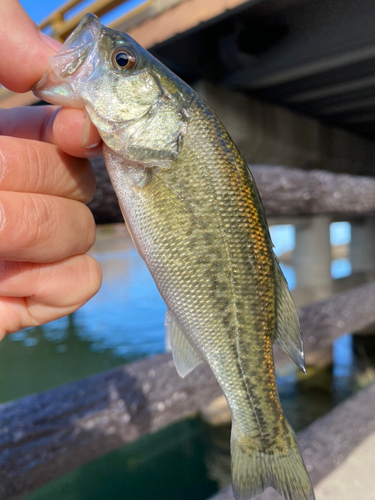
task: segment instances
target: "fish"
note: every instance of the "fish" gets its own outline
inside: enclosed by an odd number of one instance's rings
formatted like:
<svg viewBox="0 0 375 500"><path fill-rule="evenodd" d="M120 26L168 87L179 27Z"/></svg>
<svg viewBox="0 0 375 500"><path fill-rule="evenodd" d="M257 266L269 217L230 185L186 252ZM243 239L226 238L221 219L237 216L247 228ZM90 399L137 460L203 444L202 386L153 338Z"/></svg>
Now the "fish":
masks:
<svg viewBox="0 0 375 500"><path fill-rule="evenodd" d="M166 325L174 362L178 372L183 378L202 362L208 363L225 396L232 416L231 449L232 485L236 500L250 500L271 486L287 500L314 500L314 493L295 435L282 410L277 391L272 346L276 342L305 371L303 348L297 312L275 254L258 190L248 166L217 116L198 94L125 33L107 28L92 14L86 14L58 52L50 58L48 70L33 89L35 96L57 105L84 108L103 139L104 159L126 223L137 250L145 262L168 308Z"/></svg>

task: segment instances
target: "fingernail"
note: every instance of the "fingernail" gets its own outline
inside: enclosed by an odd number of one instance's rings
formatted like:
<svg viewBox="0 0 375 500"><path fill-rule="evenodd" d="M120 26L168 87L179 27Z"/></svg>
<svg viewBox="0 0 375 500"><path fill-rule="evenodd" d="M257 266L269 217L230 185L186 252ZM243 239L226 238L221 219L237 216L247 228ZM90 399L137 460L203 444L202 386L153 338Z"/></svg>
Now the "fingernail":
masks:
<svg viewBox="0 0 375 500"><path fill-rule="evenodd" d="M4 209L1 203L0 204L0 231L2 230L5 224L5 214Z"/></svg>
<svg viewBox="0 0 375 500"><path fill-rule="evenodd" d="M6 159L5 154L2 153L2 151L0 151L0 187L2 182L6 174ZM1 187L0 189L1 191Z"/></svg>
<svg viewBox="0 0 375 500"><path fill-rule="evenodd" d="M91 137L90 139L92 128L91 121L87 112L86 109L83 109L84 115L84 120L82 134L82 143L81 141L82 146L86 149L93 149L100 145L100 141L97 141L93 143Z"/></svg>
<svg viewBox="0 0 375 500"><path fill-rule="evenodd" d="M83 113L84 111L84 120L82 134L82 141L81 143L83 148L88 148L91 146L90 143L90 136L91 126L89 117L87 112L84 108Z"/></svg>
<svg viewBox="0 0 375 500"><path fill-rule="evenodd" d="M56 40L50 37L44 33L40 31L39 30L39 35L43 42L51 48L56 51L58 51L60 48L62 44Z"/></svg>

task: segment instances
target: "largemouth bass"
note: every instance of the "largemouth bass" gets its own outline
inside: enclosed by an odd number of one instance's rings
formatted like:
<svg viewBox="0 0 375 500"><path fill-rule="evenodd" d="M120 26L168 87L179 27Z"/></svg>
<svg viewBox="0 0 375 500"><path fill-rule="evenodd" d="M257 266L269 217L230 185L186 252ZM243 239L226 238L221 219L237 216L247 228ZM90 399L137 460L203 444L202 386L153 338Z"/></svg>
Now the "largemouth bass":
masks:
<svg viewBox="0 0 375 500"><path fill-rule="evenodd" d="M285 280L273 251L266 220L257 189L247 165L218 118L194 91L127 35L104 27L95 15L87 14L50 62L50 67L33 91L38 97L55 104L85 108L104 140L103 155L128 228L138 251L146 263L168 307L167 326L175 364L180 376L186 376L198 363L207 362L223 390L232 415L232 433L231 442L233 491L238 500L252 499L270 485L288 500L313 500L314 494L294 434L281 409L275 381L272 342L278 342L304 372L303 350L297 314Z"/></svg>

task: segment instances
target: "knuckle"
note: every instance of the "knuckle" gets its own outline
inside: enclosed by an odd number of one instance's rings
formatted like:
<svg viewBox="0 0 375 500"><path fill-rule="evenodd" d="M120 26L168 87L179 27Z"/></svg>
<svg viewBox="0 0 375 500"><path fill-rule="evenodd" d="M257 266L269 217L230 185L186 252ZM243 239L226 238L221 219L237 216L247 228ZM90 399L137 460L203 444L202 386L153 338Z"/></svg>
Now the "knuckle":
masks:
<svg viewBox="0 0 375 500"><path fill-rule="evenodd" d="M95 221L89 208L81 202L60 197L30 193L0 192L0 259L28 262L54 262L72 255L78 255L87 252L95 242Z"/></svg>
<svg viewBox="0 0 375 500"><path fill-rule="evenodd" d="M0 192L0 258L7 260L13 260L26 261L30 255L30 249L43 245L48 244L51 237L51 226L50 222L51 216L54 212L50 202L51 197L26 193Z"/></svg>
<svg viewBox="0 0 375 500"><path fill-rule="evenodd" d="M68 259L65 263L68 267L64 282L65 284L64 296L59 298L61 306L62 302L64 306L74 307L76 309L80 307L97 293L101 285L101 269L97 261L92 257L86 254ZM66 276L72 276L67 281Z"/></svg>
<svg viewBox="0 0 375 500"><path fill-rule="evenodd" d="M51 237L50 230L50 224L51 214L53 214L53 210L51 210L50 201L46 196L37 196L27 193L25 193L22 197L23 202L22 215L24 221L23 228L23 234L24 241L28 247L33 247L37 246L42 242L46 244Z"/></svg>
<svg viewBox="0 0 375 500"><path fill-rule="evenodd" d="M101 267L98 261L91 256L87 254L89 266L91 271L90 274L91 296L95 295L99 290L101 286L102 282L102 272Z"/></svg>
<svg viewBox="0 0 375 500"><path fill-rule="evenodd" d="M87 236L86 240L87 242L87 246L86 251L87 251L92 247L95 242L96 236L96 227L94 219L92 213L87 206L83 206L85 210L86 218L85 225L87 232Z"/></svg>

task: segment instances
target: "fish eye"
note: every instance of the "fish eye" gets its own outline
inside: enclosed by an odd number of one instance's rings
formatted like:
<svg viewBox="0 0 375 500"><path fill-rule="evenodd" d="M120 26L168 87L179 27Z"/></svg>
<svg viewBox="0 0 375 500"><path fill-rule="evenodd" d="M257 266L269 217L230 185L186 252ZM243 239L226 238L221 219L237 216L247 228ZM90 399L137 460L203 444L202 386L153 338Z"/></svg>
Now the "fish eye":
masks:
<svg viewBox="0 0 375 500"><path fill-rule="evenodd" d="M137 64L138 59L135 53L131 50L120 47L115 50L112 54L112 62L115 68L122 71L124 70L128 71L134 69Z"/></svg>

